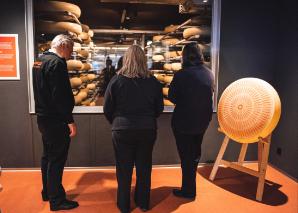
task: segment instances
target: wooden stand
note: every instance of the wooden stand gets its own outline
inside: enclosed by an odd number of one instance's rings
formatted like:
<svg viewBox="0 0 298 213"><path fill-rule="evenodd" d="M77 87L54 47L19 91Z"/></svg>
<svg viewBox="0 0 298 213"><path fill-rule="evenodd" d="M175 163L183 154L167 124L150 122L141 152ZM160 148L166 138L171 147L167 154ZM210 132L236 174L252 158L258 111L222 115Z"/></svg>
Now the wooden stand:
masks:
<svg viewBox="0 0 298 213"><path fill-rule="evenodd" d="M265 179L266 172L268 161L270 144L271 140L271 134L264 138L259 138L258 145L258 171L253 170L245 167L243 166L243 162L245 157L248 145L248 143L243 143L241 149L238 160L238 162L230 162L222 159L226 149L229 142L229 139L226 135L225 137L214 165L211 173L209 179L213 181L215 178L219 165L223 164L224 165L239 171L247 173L254 176L258 177L258 183L256 196L256 200L261 201L262 201Z"/></svg>

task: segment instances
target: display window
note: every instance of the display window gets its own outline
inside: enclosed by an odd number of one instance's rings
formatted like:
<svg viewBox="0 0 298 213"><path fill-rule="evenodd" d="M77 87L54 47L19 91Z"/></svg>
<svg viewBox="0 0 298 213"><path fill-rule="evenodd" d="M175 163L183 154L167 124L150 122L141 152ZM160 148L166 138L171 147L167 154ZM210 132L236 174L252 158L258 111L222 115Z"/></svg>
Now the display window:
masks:
<svg viewBox="0 0 298 213"><path fill-rule="evenodd" d="M67 61L68 73L76 105L73 113L103 113L103 107L105 90L109 82L119 69L119 63L127 48L133 44L141 45L147 56L148 70L159 80L163 87L165 112L172 112L175 106L167 99L169 87L175 73L181 71L181 53L184 45L194 41L201 49L204 55L205 65L211 69L215 76L214 109L216 109L219 44L220 20L220 0L204 0L200 1L190 0L181 1L169 0L140 1L116 0L95 1L91 0L52 1L38 0L27 0L26 5L27 51L28 55L29 97L31 114L35 112L32 85L31 67L36 59L44 52L50 49L51 40L57 35L62 33L70 35L74 42L72 57Z"/></svg>

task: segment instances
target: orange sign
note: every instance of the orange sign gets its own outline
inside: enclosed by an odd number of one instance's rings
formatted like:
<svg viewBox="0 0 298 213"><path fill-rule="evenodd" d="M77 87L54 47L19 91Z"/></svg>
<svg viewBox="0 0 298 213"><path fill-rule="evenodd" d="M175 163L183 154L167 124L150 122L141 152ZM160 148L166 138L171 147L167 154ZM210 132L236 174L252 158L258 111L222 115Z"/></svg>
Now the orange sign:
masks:
<svg viewBox="0 0 298 213"><path fill-rule="evenodd" d="M20 79L19 66L19 59L18 38L18 34L0 34L0 80L18 80Z"/></svg>

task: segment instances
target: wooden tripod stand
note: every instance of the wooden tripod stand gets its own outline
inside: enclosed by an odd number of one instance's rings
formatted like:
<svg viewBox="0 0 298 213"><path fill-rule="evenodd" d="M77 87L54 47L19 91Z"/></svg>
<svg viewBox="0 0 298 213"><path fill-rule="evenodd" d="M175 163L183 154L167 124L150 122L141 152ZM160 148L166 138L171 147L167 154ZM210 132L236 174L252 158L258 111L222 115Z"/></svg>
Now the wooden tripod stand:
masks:
<svg viewBox="0 0 298 213"><path fill-rule="evenodd" d="M248 143L243 143L241 149L238 159L238 162L230 162L222 159L226 149L229 142L229 138L226 135L223 141L223 142L216 160L211 173L209 179L213 181L214 180L220 164L222 164L226 166L242 172L244 172L254 176L258 177L258 183L256 196L256 200L261 201L262 201L262 199L264 188L265 178L268 161L270 144L271 140L271 134L270 134L265 138L261 138L260 136L258 143L258 171L251 169L248 168L243 166L243 161L244 161L248 145ZM218 130L222 132L220 129Z"/></svg>

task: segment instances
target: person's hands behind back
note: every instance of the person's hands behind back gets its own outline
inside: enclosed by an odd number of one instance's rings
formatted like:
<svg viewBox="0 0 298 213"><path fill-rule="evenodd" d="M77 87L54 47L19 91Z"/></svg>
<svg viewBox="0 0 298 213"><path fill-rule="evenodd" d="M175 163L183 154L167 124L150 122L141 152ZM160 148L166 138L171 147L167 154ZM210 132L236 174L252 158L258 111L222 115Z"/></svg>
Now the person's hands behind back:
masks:
<svg viewBox="0 0 298 213"><path fill-rule="evenodd" d="M70 135L68 136L73 137L76 135L77 129L76 124L74 123L70 123L72 124L68 124L69 129L70 131Z"/></svg>

